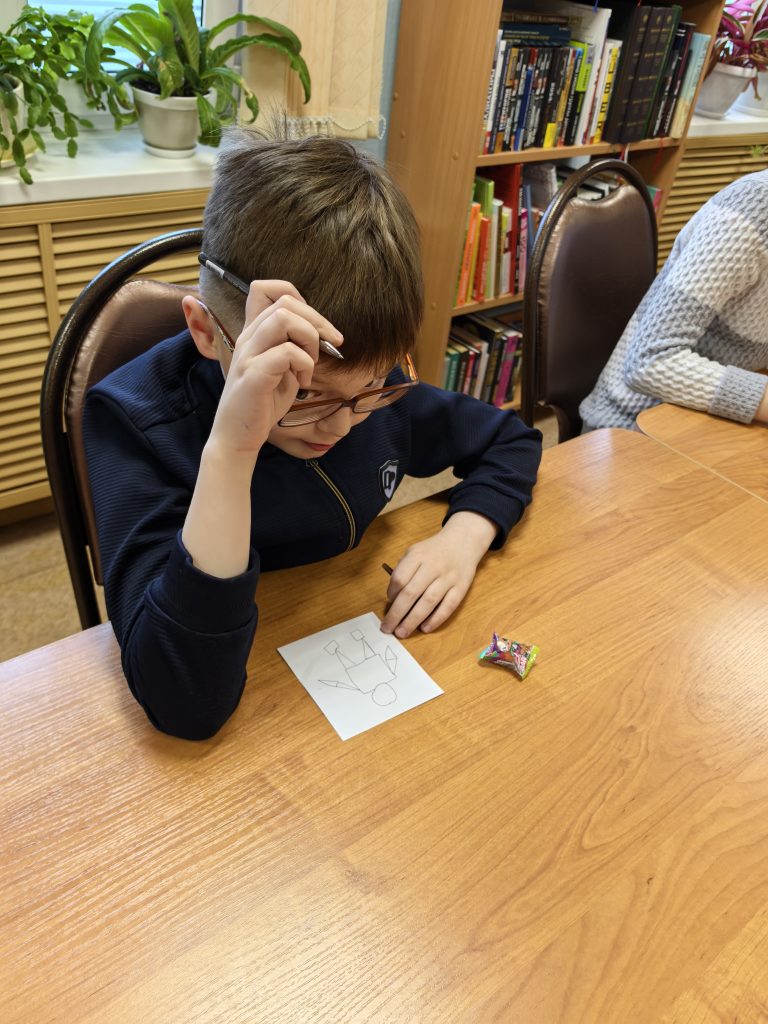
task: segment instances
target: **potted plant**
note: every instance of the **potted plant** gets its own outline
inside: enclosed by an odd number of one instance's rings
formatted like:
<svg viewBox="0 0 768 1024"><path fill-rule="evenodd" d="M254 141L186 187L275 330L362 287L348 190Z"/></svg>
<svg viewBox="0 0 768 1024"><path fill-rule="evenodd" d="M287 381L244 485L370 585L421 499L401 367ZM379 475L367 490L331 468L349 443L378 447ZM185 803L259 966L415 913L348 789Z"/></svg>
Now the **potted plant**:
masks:
<svg viewBox="0 0 768 1024"><path fill-rule="evenodd" d="M121 69L114 74L114 83L119 87L130 84L146 149L158 155L174 157L191 155L197 142L217 147L221 138L222 126L237 121L240 93L250 113L248 124L259 115L258 100L237 71L227 63L236 52L250 46L262 46L281 53L300 78L306 103L310 96L310 78L297 36L285 26L270 19L244 14L230 16L208 30L199 27L194 16L192 0L158 0L157 10L139 2L111 11L95 22L86 47L86 87L94 101L104 87L102 75L107 61ZM256 34L244 34L216 45L215 41L227 28L241 24L267 30ZM116 53L116 48L129 51L137 59L135 64L127 62Z"/></svg>
<svg viewBox="0 0 768 1024"><path fill-rule="evenodd" d="M73 158L77 151L77 135L80 127L91 127L90 122L70 112L66 101L59 88L63 80L78 67L83 67L86 43L94 18L72 10L68 15L50 14L41 7L26 7L6 32L0 33L0 164L15 165L22 180L29 185L33 181L26 162L36 147L42 151L46 148L42 130L49 130L55 138L66 142L68 155Z"/></svg>
<svg viewBox="0 0 768 1024"><path fill-rule="evenodd" d="M723 12L710 59L710 64L697 101L696 112L709 117L721 118L751 82L757 99L758 74L768 69L768 0L732 0Z"/></svg>

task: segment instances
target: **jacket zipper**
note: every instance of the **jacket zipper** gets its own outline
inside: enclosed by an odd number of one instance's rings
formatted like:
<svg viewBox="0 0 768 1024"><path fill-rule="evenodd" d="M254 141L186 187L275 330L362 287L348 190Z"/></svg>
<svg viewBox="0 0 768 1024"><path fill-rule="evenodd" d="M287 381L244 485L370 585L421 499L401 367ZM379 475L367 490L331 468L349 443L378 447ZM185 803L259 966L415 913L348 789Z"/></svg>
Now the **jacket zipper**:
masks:
<svg viewBox="0 0 768 1024"><path fill-rule="evenodd" d="M317 460L312 459L307 462L312 468L324 481L332 491L341 505L347 518L350 532L350 536L346 551L352 549L356 538L356 527L354 517L350 507L339 490L330 478L318 464Z"/></svg>

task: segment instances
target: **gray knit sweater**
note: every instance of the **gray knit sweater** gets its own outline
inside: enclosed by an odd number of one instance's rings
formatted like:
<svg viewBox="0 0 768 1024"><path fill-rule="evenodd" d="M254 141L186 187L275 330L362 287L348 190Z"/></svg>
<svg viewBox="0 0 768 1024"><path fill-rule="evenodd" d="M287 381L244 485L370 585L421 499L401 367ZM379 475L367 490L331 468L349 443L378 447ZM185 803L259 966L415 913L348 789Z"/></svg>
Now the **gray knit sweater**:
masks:
<svg viewBox="0 0 768 1024"><path fill-rule="evenodd" d="M585 430L601 427L634 427L639 412L660 402L669 402L747 423L753 419L768 384L768 378L754 371L768 367L768 170L740 178L709 200L681 231L664 266L634 314L591 394L579 406Z"/></svg>

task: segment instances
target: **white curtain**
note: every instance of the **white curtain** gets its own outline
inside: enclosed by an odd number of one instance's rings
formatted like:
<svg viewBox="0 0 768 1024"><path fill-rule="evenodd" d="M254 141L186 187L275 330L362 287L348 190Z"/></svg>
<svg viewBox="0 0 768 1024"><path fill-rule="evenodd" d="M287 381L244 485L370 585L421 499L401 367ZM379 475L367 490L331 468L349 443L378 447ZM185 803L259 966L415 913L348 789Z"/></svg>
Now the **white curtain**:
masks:
<svg viewBox="0 0 768 1024"><path fill-rule="evenodd" d="M247 84L256 93L264 113L274 104L285 108L301 133L320 132L348 138L377 138L381 133L380 108L387 0L243 0L244 12L274 19L292 29L302 42L302 54L308 65L312 82L312 95L308 104L304 105L300 83L283 58L264 47L251 47L243 51L243 72ZM257 31L249 26L245 31Z"/></svg>

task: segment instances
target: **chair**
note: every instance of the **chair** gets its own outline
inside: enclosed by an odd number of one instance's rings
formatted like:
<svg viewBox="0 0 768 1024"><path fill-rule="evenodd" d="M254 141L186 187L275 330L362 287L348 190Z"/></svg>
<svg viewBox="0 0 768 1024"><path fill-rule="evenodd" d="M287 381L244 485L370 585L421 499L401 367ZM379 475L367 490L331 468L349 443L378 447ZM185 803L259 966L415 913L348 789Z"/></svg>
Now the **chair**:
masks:
<svg viewBox="0 0 768 1024"><path fill-rule="evenodd" d="M557 416L560 442L580 433L579 403L590 393L630 319L655 277L657 260L657 227L653 204L641 175L627 163L611 158L598 160L570 175L546 210L538 231L526 272L523 313L525 349L522 372L521 417L530 425L537 407L550 407ZM599 201L580 199L577 193L588 178L605 171L622 178L621 186Z"/></svg>
<svg viewBox="0 0 768 1024"><path fill-rule="evenodd" d="M54 503L81 624L84 629L101 622L94 583L102 584L102 574L93 507L83 443L82 420L84 401L88 389L112 371L165 338L180 332L186 326L180 299L192 289L152 280L130 278L156 261L171 254L201 248L202 230L194 227L153 238L123 254L97 275L79 295L59 327L47 359L41 394L41 427L44 455Z"/></svg>

